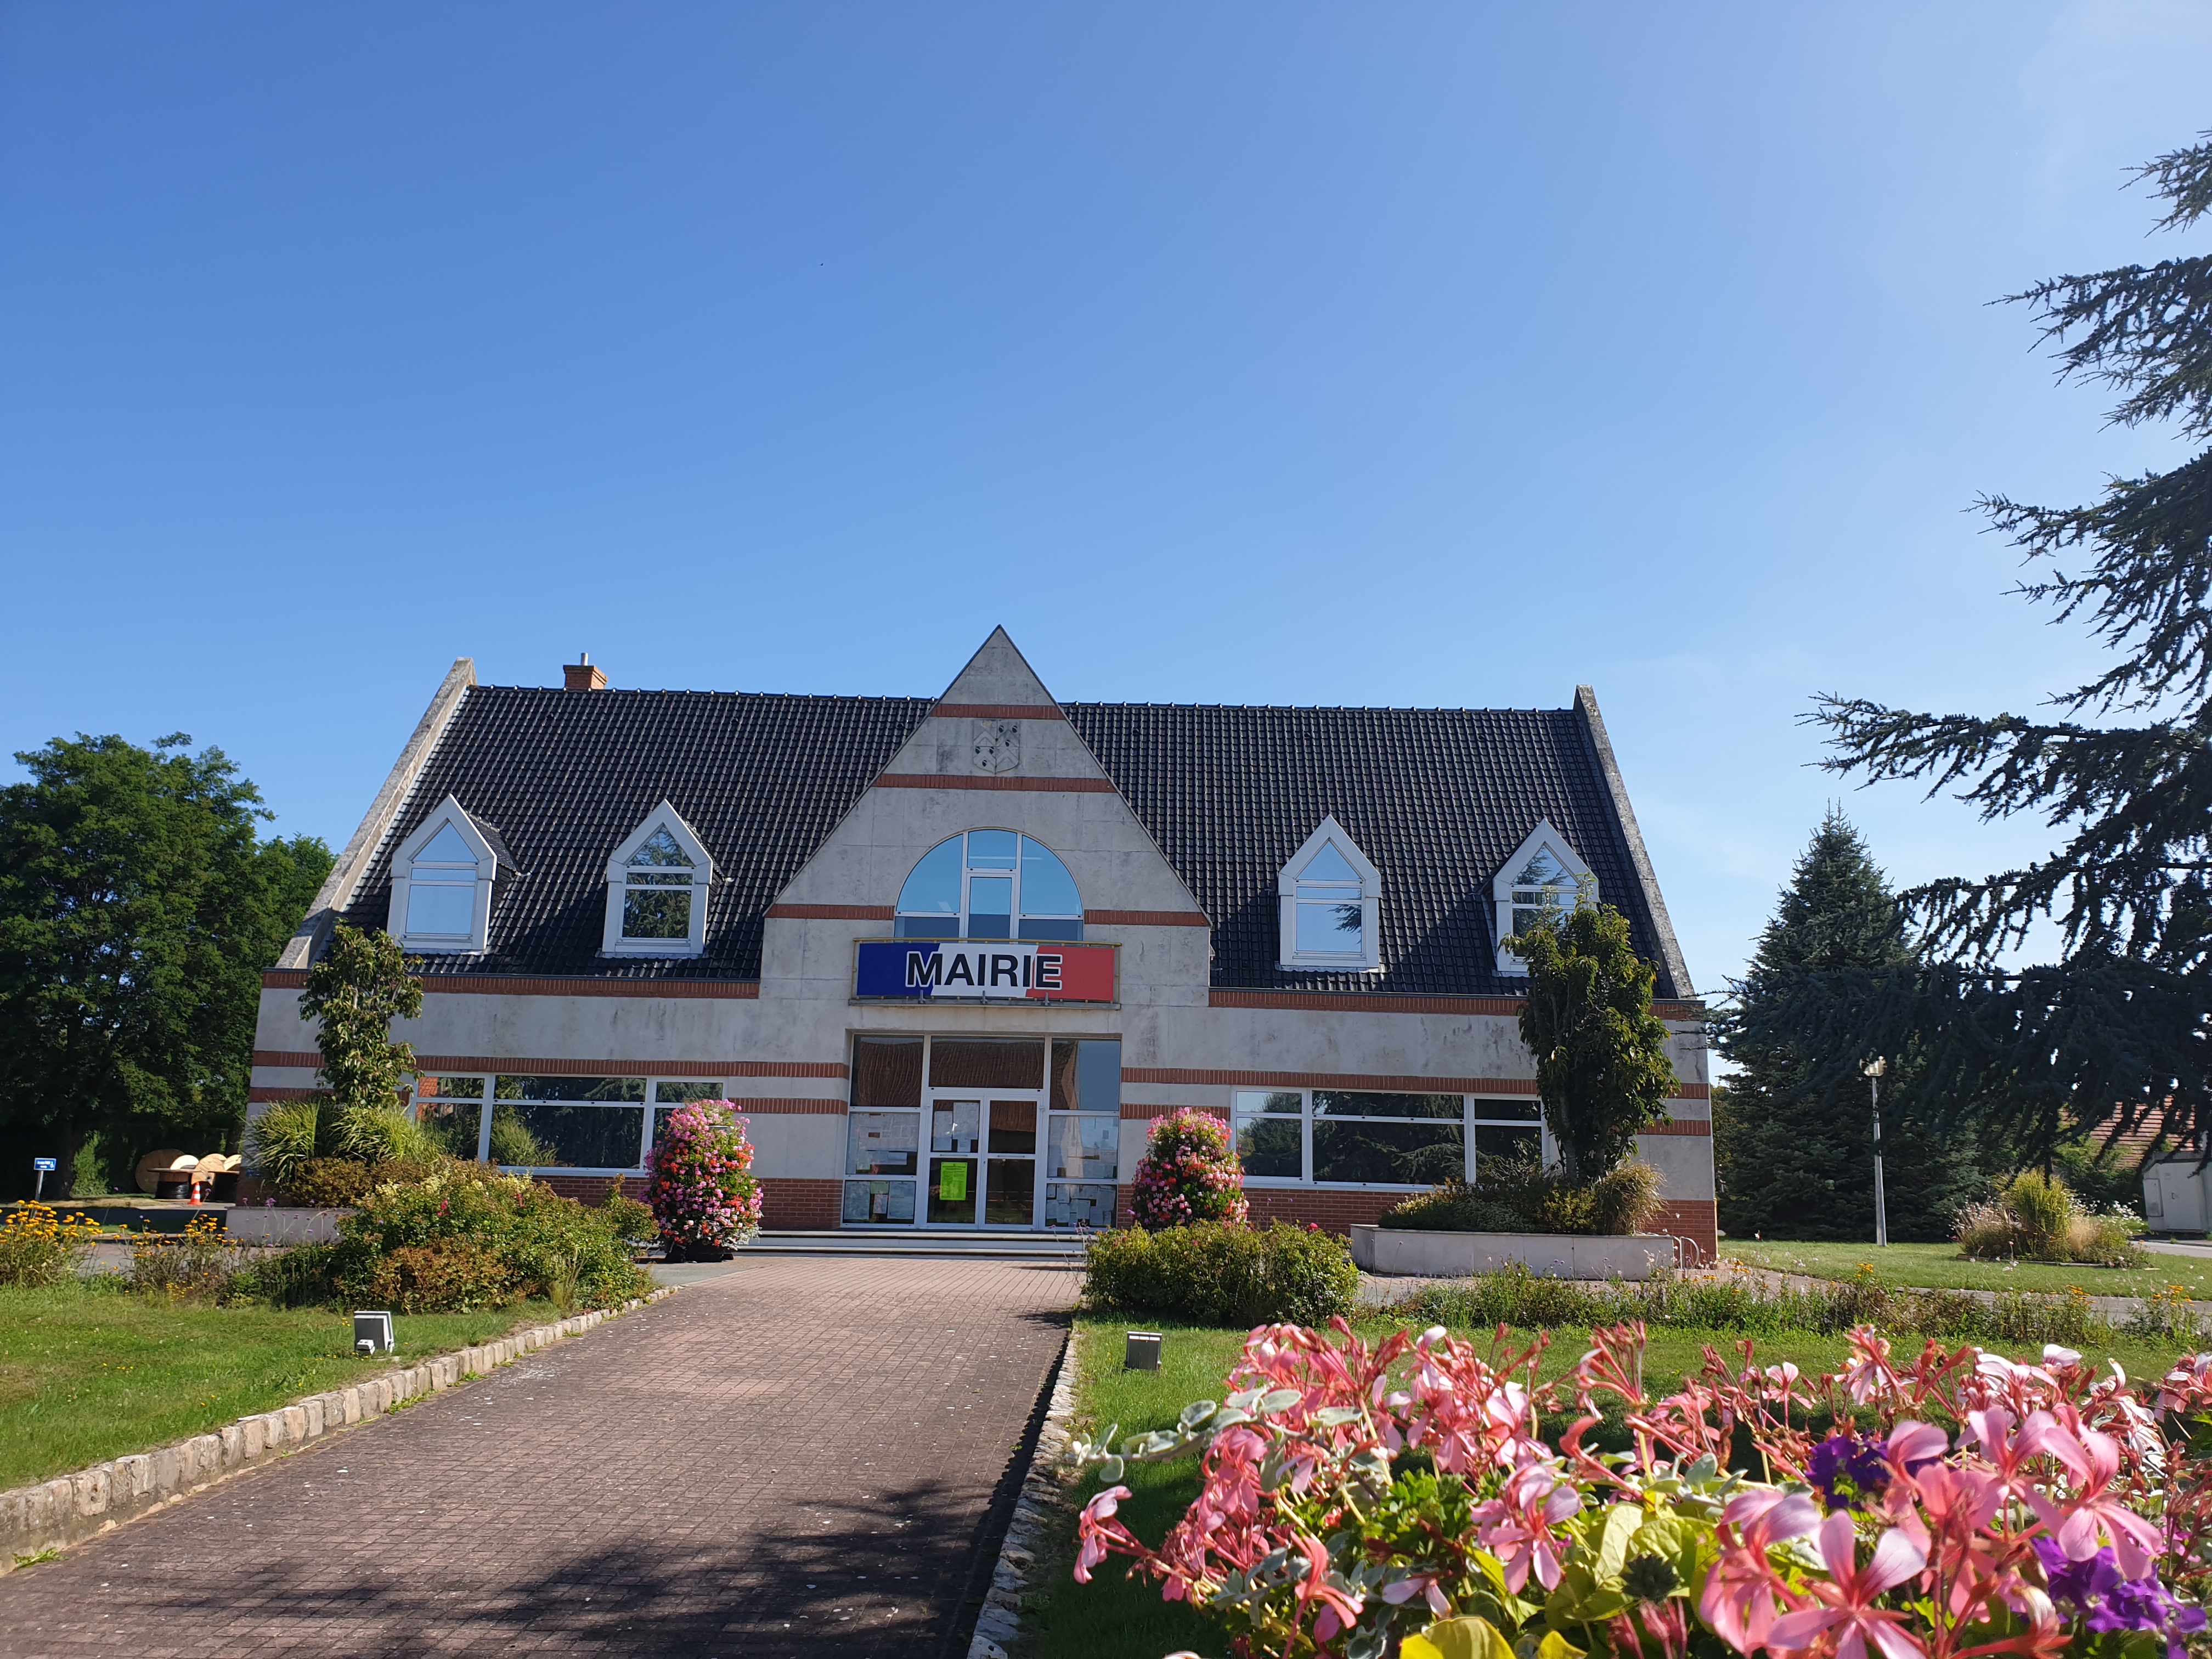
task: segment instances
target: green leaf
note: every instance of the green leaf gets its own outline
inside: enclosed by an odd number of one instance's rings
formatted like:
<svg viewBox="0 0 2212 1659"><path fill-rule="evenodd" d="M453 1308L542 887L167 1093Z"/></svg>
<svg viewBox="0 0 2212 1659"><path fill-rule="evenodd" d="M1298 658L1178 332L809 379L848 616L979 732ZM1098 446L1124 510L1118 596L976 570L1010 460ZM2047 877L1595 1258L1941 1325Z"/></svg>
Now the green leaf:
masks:
<svg viewBox="0 0 2212 1659"><path fill-rule="evenodd" d="M1400 1648L1401 1659L1514 1659L1512 1649L1498 1630L1486 1620L1475 1617L1459 1617L1430 1625L1421 1632L1405 1638ZM1570 1649L1559 1655L1544 1654L1544 1659L1570 1659L1576 1650Z"/></svg>

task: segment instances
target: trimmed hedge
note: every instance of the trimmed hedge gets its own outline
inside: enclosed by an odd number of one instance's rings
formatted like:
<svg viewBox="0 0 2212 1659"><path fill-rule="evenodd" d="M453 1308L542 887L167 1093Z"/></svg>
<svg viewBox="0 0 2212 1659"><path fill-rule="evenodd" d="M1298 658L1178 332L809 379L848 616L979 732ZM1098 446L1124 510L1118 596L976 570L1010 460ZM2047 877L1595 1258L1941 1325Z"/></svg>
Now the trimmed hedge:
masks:
<svg viewBox="0 0 2212 1659"><path fill-rule="evenodd" d="M1139 1227L1103 1231L1094 1237L1088 1250L1085 1299L1094 1308L1206 1324L1245 1328L1285 1322L1315 1325L1354 1311L1359 1278L1344 1239L1279 1221L1264 1229L1237 1224L1201 1223L1150 1231Z"/></svg>
<svg viewBox="0 0 2212 1659"><path fill-rule="evenodd" d="M1570 1185L1561 1172L1512 1164L1473 1184L1455 1180L1403 1200L1377 1218L1382 1228L1396 1230L1525 1232L1559 1235L1626 1236L1643 1232L1660 1212L1662 1179L1654 1166L1630 1158L1587 1186Z"/></svg>

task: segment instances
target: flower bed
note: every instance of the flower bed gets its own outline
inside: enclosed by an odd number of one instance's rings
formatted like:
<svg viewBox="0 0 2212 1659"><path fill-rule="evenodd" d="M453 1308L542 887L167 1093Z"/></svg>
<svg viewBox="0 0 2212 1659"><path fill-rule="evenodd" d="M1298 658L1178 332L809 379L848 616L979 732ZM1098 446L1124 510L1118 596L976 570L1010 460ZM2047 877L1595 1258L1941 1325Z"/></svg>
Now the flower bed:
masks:
<svg viewBox="0 0 2212 1659"><path fill-rule="evenodd" d="M1234 1636L1240 1654L1562 1659L1674 1659L1728 1649L1892 1659L1960 1659L1997 1654L2182 1659L2184 1638L2206 1628L2198 1601L2212 1539L2212 1354L2184 1359L2151 1396L2055 1346L2033 1364L1931 1343L1909 1360L1862 1328L1841 1370L1808 1382L1793 1364L1759 1368L1747 1342L1734 1363L1707 1349L1705 1370L1664 1399L1645 1394L1641 1326L1605 1328L1564 1385L1536 1383L1543 1346L1486 1357L1439 1328L1366 1346L1339 1321L1337 1340L1290 1324L1253 1332L1231 1377L1226 1401L1191 1404L1176 1428L1110 1448L1114 1431L1071 1453L1110 1483L1083 1512L1076 1578L1119 1553ZM1116 1520L1124 1460L1162 1462L1200 1452L1199 1497L1156 1551ZM1607 1415L1626 1424L1628 1450L1608 1457L1583 1443ZM1554 1446L1535 1437L1540 1417L1571 1402L1576 1419ZM1815 1437L1814 1420L1850 1426Z"/></svg>

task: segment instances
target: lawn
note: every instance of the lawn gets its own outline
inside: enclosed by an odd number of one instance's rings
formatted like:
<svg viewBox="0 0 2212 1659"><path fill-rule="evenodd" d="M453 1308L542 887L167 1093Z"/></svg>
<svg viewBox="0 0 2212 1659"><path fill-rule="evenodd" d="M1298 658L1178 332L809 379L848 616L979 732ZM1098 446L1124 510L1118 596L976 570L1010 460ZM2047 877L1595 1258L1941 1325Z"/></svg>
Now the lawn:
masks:
<svg viewBox="0 0 2212 1659"><path fill-rule="evenodd" d="M1922 1288L2061 1292L2076 1286L2091 1294L2143 1296L2182 1285L2193 1298L2212 1300L2212 1261L2154 1254L2148 1268L2127 1269L2022 1262L2015 1266L1963 1259L1951 1243L1894 1243L1882 1249L1868 1243L1796 1243L1729 1238L1723 1242L1723 1251L1755 1267L1826 1279L1847 1279L1864 1264L1885 1284Z"/></svg>
<svg viewBox="0 0 2212 1659"><path fill-rule="evenodd" d="M1041 1552L1025 1596L1018 1659L1124 1659L1187 1649L1207 1656L1224 1654L1227 1645L1218 1630L1180 1604L1163 1602L1157 1584L1127 1578L1122 1558L1110 1558L1086 1587L1072 1580L1073 1516L1071 1510L1056 1549ZM1087 1437L1116 1423L1124 1436L1171 1425L1188 1401L1223 1396L1224 1378L1247 1334L1243 1331L1146 1322L1164 1334L1161 1370L1156 1373L1123 1371L1121 1334L1138 1322L1085 1316L1077 1320L1076 1431ZM1156 1545L1196 1494L1195 1458L1171 1465L1129 1465L1122 1480L1133 1493L1119 1514L1135 1534ZM1742 1337L1735 1333L1653 1329L1646 1351L1646 1382L1657 1393L1701 1366L1705 1346L1732 1356ZM1844 1337L1795 1332L1786 1337L1758 1339L1755 1355L1762 1364L1788 1358L1812 1375L1837 1370L1849 1346ZM2155 1376L2169 1367L2179 1346L2121 1338L2108 1348L2132 1377ZM1540 1374L1547 1381L1569 1372L1588 1346L1585 1332L1553 1331ZM1358 1322L1359 1334L1371 1342L1399 1326L1395 1321L1370 1318ZM1076 1497L1085 1499L1097 1490L1096 1480L1086 1480ZM1460 1333L1486 1346L1490 1334ZM1516 1331L1511 1340L1523 1345L1533 1334Z"/></svg>
<svg viewBox="0 0 2212 1659"><path fill-rule="evenodd" d="M373 1376L392 1362L355 1356L349 1315L331 1310L224 1308L187 1302L163 1302L106 1287L74 1284L38 1289L0 1288L0 1490L216 1429L235 1419ZM532 1304L493 1312L398 1317L394 1326L401 1362L409 1363L559 1316L548 1304Z"/></svg>

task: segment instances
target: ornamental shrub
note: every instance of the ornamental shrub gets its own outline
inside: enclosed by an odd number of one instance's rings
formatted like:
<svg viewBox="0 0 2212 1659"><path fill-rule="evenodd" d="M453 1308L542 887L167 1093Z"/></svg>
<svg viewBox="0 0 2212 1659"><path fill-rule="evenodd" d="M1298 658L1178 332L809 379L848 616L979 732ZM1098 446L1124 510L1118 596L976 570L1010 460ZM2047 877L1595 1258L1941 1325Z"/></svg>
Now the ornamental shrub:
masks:
<svg viewBox="0 0 2212 1659"><path fill-rule="evenodd" d="M1156 1230L1201 1222L1244 1222L1249 1210L1243 1192L1243 1170L1223 1121L1210 1115L1187 1107L1153 1122L1145 1156L1135 1167L1131 1214L1138 1227Z"/></svg>
<svg viewBox="0 0 2212 1659"><path fill-rule="evenodd" d="M1473 1184L1456 1180L1401 1201L1377 1218L1382 1228L1408 1230L1528 1232L1562 1235L1630 1236L1645 1231L1659 1213L1662 1179L1655 1167L1632 1158L1616 1164L1599 1179L1582 1185L1570 1182L1561 1171L1543 1170L1532 1164L1499 1164Z"/></svg>
<svg viewBox="0 0 2212 1659"><path fill-rule="evenodd" d="M732 1103L726 1099L691 1102L672 1113L656 1133L647 1194L666 1258L671 1261L721 1261L757 1234L763 1201L758 1180L749 1172L754 1153Z"/></svg>
<svg viewBox="0 0 2212 1659"><path fill-rule="evenodd" d="M1284 1319L1313 1323L1353 1312L1359 1279L1345 1241L1316 1229L1278 1221L1264 1230L1236 1224L1202 1223L1151 1231L1138 1226L1095 1235L1088 1249L1085 1296L1093 1307L1197 1323L1244 1328Z"/></svg>
<svg viewBox="0 0 2212 1659"><path fill-rule="evenodd" d="M414 1313L490 1305L525 1297L543 1296L561 1304L610 1305L649 1292L652 1281L634 1262L629 1247L600 1210L561 1196L539 1183L480 1166L447 1160L421 1182L382 1183L365 1196L356 1212L342 1220L331 1275L342 1297L372 1306L379 1295L412 1300Z"/></svg>
<svg viewBox="0 0 2212 1659"><path fill-rule="evenodd" d="M2014 1176L1992 1200L1970 1203L1960 1210L1954 1231L1962 1255L1983 1259L2021 1258L2114 1266L2142 1266L2148 1258L2133 1242L2145 1224L2126 1209L2091 1212L2062 1183L2031 1170Z"/></svg>

